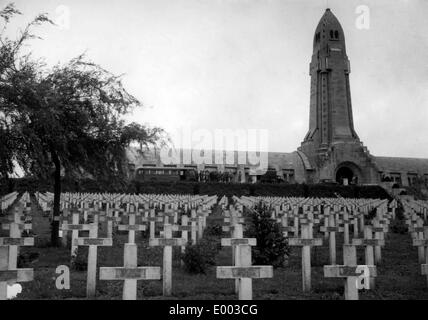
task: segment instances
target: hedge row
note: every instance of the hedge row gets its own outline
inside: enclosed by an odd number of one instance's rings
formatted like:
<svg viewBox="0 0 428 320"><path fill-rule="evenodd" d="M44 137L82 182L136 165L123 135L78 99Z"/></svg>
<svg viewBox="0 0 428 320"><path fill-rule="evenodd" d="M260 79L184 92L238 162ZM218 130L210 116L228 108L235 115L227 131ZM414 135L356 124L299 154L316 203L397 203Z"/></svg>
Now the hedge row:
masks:
<svg viewBox="0 0 428 320"><path fill-rule="evenodd" d="M380 186L346 186L323 184L270 184L266 183L250 184L226 183L173 182L143 182L133 181L125 185L115 184L108 182L97 181L89 180L71 181L63 181L62 188L62 192L107 192L130 193L159 193L182 194L202 194L226 196L281 196L308 197L336 197L336 194L346 198L379 198L384 199L389 197L388 193ZM4 181L0 181L0 190L1 194L8 193L14 191L22 192L26 191L33 192L37 191L44 192L48 191L53 192L53 186L51 182L27 178L13 179L9 182Z"/></svg>

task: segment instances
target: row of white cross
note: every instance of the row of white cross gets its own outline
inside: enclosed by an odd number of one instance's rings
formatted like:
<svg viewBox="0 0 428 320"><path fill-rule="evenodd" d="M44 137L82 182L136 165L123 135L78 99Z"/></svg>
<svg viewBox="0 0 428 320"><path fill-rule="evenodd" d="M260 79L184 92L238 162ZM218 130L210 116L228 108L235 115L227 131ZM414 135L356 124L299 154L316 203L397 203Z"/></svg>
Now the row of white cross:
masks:
<svg viewBox="0 0 428 320"><path fill-rule="evenodd" d="M0 212L3 212L7 210L15 201L16 200L19 193L15 191L15 192L10 193L0 197Z"/></svg>
<svg viewBox="0 0 428 320"><path fill-rule="evenodd" d="M128 231L128 241L125 245L124 252L124 266L116 268L100 267L100 280L124 280L123 299L136 299L136 284L138 280L163 279L163 295L171 295L172 283L172 246L181 246L183 251L188 239L187 233L191 232L191 241L196 242L198 238L202 236L206 218L210 211L210 207L216 202L216 197L199 196L195 197L188 196L185 208L191 208L192 215L189 219L185 214L181 218L181 225L173 224L178 211L165 206L163 211L154 216L155 208L138 212L138 205L120 202L126 206L126 210L119 210L121 215L116 215L118 231ZM97 254L97 246L110 246L114 243L112 237L98 238L98 227L101 220L109 215L101 211L101 202L93 201L97 197L93 196L84 198L88 201L78 204L83 210L74 211L66 208L68 202L62 203L64 213L71 212L72 222L68 224L67 217L62 217L64 232L71 232L72 254L75 255L78 246L89 246L88 257L87 282L87 297L94 297L96 289ZM22 231L31 229L31 225L23 217L28 210L26 203L30 200L27 192L16 206L12 216L13 222L9 223L2 222L2 227L10 231L10 238L0 238L0 299L5 299L7 294L7 285L17 282L29 281L33 280L33 269L16 269L16 264L19 246L28 245L34 245L34 238L22 238ZM162 277L160 267L137 267L137 246L135 242L135 231L145 231L146 224L136 224L135 217L146 218L148 223L153 224L150 232L152 236L149 241L149 246L160 246L164 248L163 258ZM47 194L37 194L36 198L43 209L51 207L51 200ZM154 224L161 221L163 225L162 238L155 238ZM182 238L172 238L172 231L182 231ZM89 231L89 237L79 237L79 231ZM160 208L167 202L155 203L153 207ZM83 212L84 223L80 223L79 211ZM131 200L136 198L121 196L122 200ZM128 220L126 224L120 223L125 216ZM90 199L93 207L87 205ZM168 196L168 199L180 197ZM109 212L108 204L105 211ZM90 217L93 223L89 223ZM63 238L66 243L66 237Z"/></svg>
<svg viewBox="0 0 428 320"><path fill-rule="evenodd" d="M183 253L190 234L191 243L195 244L202 236L206 223L206 219L211 211L211 207L216 201L216 197L188 196L184 197L168 195L163 198L158 195L137 195L115 197L103 196L101 200L99 195L86 195L84 201L79 202L74 195L69 195L68 199L74 199L83 215L83 223L79 224L80 218L79 212L72 212L72 223L67 223L67 214L63 216L62 237L66 242L67 232L72 231L71 244L72 255L76 254L78 246L89 245L87 283L87 296L92 298L95 294L96 278L96 254L97 246L112 246L113 228L128 232L128 241L124 249L124 266L116 268L100 267L100 280L124 280L123 299L136 299L137 280L144 280L163 279L163 294L168 297L172 293L172 248L178 245ZM137 246L135 242L135 231L145 231L148 227L150 232L149 246L158 246L163 247L163 264L161 277L159 267L137 267ZM98 238L98 225L102 222L107 222L107 238ZM157 223L162 225L161 237L157 238L155 233ZM89 230L89 238L79 237L79 231ZM172 237L173 230L181 232L181 238ZM87 224L89 213L92 217L93 223ZM107 202L103 203L107 197L115 203ZM63 208L63 213L68 213L67 208ZM190 217L183 213L188 213L190 210ZM181 224L177 224L180 217ZM66 201L63 207L67 207ZM122 222L127 219L127 223Z"/></svg>
<svg viewBox="0 0 428 320"><path fill-rule="evenodd" d="M376 274L376 264L381 263L381 247L385 245L384 237L388 230L388 224L395 215L396 202L389 203L392 212L388 212L388 202L383 200L353 199L348 203L343 199L322 199L287 198L271 197L249 197L239 198L235 197L236 202L252 210L260 201L271 210L272 218L281 223L286 237L292 232L293 236L288 238L289 246L297 246L302 248L302 286L304 292L309 292L311 288L311 247L323 245L323 240L328 240L330 265L324 267L324 277L338 277L345 278L345 298L351 300L358 299L358 287L373 288ZM344 265L336 265L336 233L343 233L344 239L343 253L344 259ZM365 246L365 265L357 265L356 247ZM368 225L366 225L366 217L371 209L376 209L376 215ZM324 238L314 238L314 228L324 234ZM354 235L353 239L350 239L349 228L352 224ZM359 238L359 230L363 231L363 237Z"/></svg>
<svg viewBox="0 0 428 320"><path fill-rule="evenodd" d="M413 246L417 247L418 253L418 261L421 266L421 274L426 276L427 285L428 287L428 221L427 216L428 206L428 202L424 201L411 200L403 201L404 213L405 222L407 226L413 242Z"/></svg>
<svg viewBox="0 0 428 320"><path fill-rule="evenodd" d="M30 237L22 237L22 234L27 232L32 229L31 217L26 214L30 213L26 204L29 199L29 193L24 193L22 197L18 199L15 207L11 214L6 216L7 220L0 221L2 229L8 231L8 237L0 237L0 300L4 300L7 299L8 286L17 282L33 281L33 269L29 268L17 268L17 261L20 246L34 246L34 238Z"/></svg>
<svg viewBox="0 0 428 320"><path fill-rule="evenodd" d="M217 279L235 279L237 293L240 299L252 299L252 279L273 277L273 266L252 266L251 247L256 245L256 238L243 238L244 207L251 211L261 201L270 208L271 217L281 224L285 236L293 235L288 240L289 245L302 247L302 288L306 292L311 290L311 247L323 245L324 240L328 240L330 265L324 266L324 276L345 278L345 299L358 299L358 288L373 288L376 275L376 265L381 262L381 249L384 245L390 221L395 218L396 201L389 202L378 199L325 199L265 197L234 197L235 204L231 206L225 196L217 202L217 197L168 195L164 198L160 195L75 194L63 194L61 203L63 214L61 228L64 245L71 232L72 256L79 246L89 246L88 257L87 296L95 296L97 264L97 246L112 246L114 230L128 231L128 241L124 248L124 265L120 267L100 267L99 280L124 280L123 299L136 299L137 280L163 280L163 295L171 295L172 285L172 246L180 246L183 250L189 239L193 244L201 237L210 209L216 202L222 207L225 225L222 230L232 233L230 237L222 239L221 245L232 247L232 266L217 266ZM21 238L21 232L32 228L26 217L28 195L24 195L8 223L2 223L2 228L10 231L9 238L0 238L0 298L5 298L5 286L9 283L32 280L34 270L15 268L19 245L33 245L34 238ZM406 221L413 238L413 244L417 246L423 274L428 274L428 231L426 225L426 211L419 203L404 203ZM135 241L135 231L145 231L148 227L150 232L149 246L163 246L163 267L137 267L137 245ZM344 234L343 265L336 264L336 234ZM357 265L356 249L359 245L365 247L365 265ZM38 203L45 203L48 209L52 200L49 194L38 194ZM98 226L105 222L107 229L107 238L98 238ZM156 237L156 224L162 224L161 237ZM79 237L79 231L89 231L89 237ZM172 238L173 231L181 231L181 238ZM377 212L369 221L368 216L373 209ZM323 234L323 238L314 238L316 232Z"/></svg>

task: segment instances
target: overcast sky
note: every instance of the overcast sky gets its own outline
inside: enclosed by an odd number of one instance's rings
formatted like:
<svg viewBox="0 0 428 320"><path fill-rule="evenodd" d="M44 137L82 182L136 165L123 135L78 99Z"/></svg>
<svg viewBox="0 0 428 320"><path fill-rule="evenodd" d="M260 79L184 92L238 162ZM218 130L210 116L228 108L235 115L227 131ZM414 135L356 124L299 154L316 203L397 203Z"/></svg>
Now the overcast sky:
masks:
<svg viewBox="0 0 428 320"><path fill-rule="evenodd" d="M30 42L35 57L44 57L49 65L66 61L85 51L88 57L114 73L124 73L124 82L127 89L143 102L144 106L127 119L162 127L171 132L180 127L202 128L212 131L216 129L269 129L269 151L292 152L299 146L308 129L310 80L309 69L314 31L327 6L337 16L345 32L347 51L351 64L351 89L355 129L372 154L379 156L428 157L428 0L374 0L370 1L344 0L132 0L125 1L41 0L35 1L21 0L14 3L24 14L10 26L13 33L38 13L47 12L61 27L48 26L38 28L36 33L44 39ZM355 11L359 5L366 5L370 10L370 26L369 30L357 28L356 22L360 14ZM10 1L0 0L1 7Z"/></svg>

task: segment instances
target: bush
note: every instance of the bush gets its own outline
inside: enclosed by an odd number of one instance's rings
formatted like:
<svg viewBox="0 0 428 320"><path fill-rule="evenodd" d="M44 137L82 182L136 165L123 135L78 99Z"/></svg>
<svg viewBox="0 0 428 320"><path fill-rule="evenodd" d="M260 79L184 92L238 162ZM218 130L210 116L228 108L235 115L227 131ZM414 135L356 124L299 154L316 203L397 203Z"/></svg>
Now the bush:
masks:
<svg viewBox="0 0 428 320"><path fill-rule="evenodd" d="M218 224L219 223L215 223L211 225L207 225L204 231L204 237L218 237L222 236L223 232L222 229L222 225Z"/></svg>
<svg viewBox="0 0 428 320"><path fill-rule="evenodd" d="M87 270L88 258L87 260L88 254L88 248L84 247L79 247L77 251L77 255L73 256L71 260L71 264L72 270L79 271L85 271Z"/></svg>
<svg viewBox="0 0 428 320"><path fill-rule="evenodd" d="M289 249L286 238L283 235L281 225L272 219L268 208L260 203L250 214L251 222L248 230L246 233L246 237L256 238L257 242L257 246L253 248L252 252L253 264L258 265L271 265L276 268L284 265L286 255L289 255Z"/></svg>
<svg viewBox="0 0 428 320"><path fill-rule="evenodd" d="M215 259L219 249L218 241L212 238L203 238L195 245L187 245L185 252L182 257L186 271L193 274L206 274L208 267L216 264Z"/></svg>

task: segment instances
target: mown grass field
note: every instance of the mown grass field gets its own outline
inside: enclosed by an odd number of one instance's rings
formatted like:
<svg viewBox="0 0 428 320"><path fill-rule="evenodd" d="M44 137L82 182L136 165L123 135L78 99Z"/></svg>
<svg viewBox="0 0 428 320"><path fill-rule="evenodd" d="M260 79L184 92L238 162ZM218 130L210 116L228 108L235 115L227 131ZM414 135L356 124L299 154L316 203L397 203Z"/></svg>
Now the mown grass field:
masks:
<svg viewBox="0 0 428 320"><path fill-rule="evenodd" d="M27 255L33 252L39 254L37 259L25 262L20 266L34 268L34 281L22 283L23 290L16 299L86 299L86 271L77 271L70 267L70 290L58 290L55 285L56 275L55 270L58 265L70 265L70 248L52 248L47 245L50 237L48 219L41 216L41 212L33 205L33 229L36 235L36 247L21 247L21 254ZM386 239L386 245L382 251L382 264L378 266L378 274L375 290L360 291L360 299L428 299L428 291L426 278L420 274L416 248L412 247L410 235L389 233ZM303 294L301 286L301 260L300 249L292 248L286 267L274 269L274 278L253 280L254 299L302 300L319 299L343 299L343 281L339 279L328 279L323 277L323 265L328 263L328 241L325 245L312 251L312 292ZM206 274L190 274L181 267L179 259L179 248L175 248L173 264L173 294L170 298L162 296L162 281L138 281L138 299L215 299L232 300L237 299L234 289L234 281L216 279L214 267L210 267ZM113 247L98 247L98 266L123 266L123 245L127 240L127 234L115 234ZM139 265L154 266L162 266L162 248L148 247L147 239L137 235ZM123 281L98 281L96 299L121 299ZM217 265L231 265L231 248L223 248L216 257ZM221 221L218 208L208 220L208 225ZM338 264L342 263L341 237L338 236L337 254ZM359 263L363 264L364 249L358 247ZM102 229L99 236L105 236ZM320 233L317 237L323 237ZM225 233L223 237L228 237Z"/></svg>

